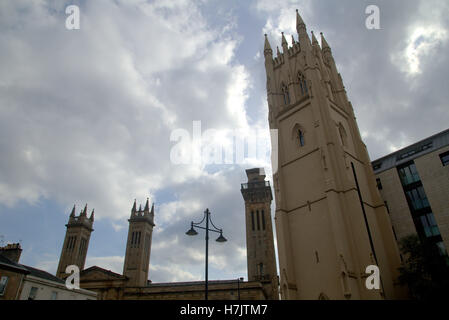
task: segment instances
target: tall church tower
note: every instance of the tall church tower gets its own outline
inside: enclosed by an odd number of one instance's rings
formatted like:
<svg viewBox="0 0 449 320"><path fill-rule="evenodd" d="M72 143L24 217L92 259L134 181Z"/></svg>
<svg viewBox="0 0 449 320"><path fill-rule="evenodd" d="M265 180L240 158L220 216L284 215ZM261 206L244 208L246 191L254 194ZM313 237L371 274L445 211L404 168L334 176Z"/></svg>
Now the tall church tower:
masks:
<svg viewBox="0 0 449 320"><path fill-rule="evenodd" d="M81 272L84 268L90 237L93 230L94 214L94 210L92 210L90 217L87 217L87 203L85 207L81 212L79 216L75 216L75 205L73 208L69 218L68 224L66 224L66 234L60 258L56 276L60 278L64 278L69 275L65 273L67 265L77 265Z"/></svg>
<svg viewBox="0 0 449 320"><path fill-rule="evenodd" d="M298 42L292 37L291 47L282 33L282 54L278 47L274 59L266 34L264 48L270 128L277 131L278 142L272 144L273 151L277 151L273 163L273 176L276 204L275 221L276 225L282 299L392 299L400 297L403 291L394 284L400 264L399 254L388 215L375 184L375 179L366 147L361 138L352 106L348 98L329 45L321 34L321 48L313 33L310 40L304 22L297 11ZM365 271L368 265L378 265L380 272L381 288L368 290L364 284L368 275Z"/></svg>
<svg viewBox="0 0 449 320"><path fill-rule="evenodd" d="M278 287L278 280L274 248L273 232L271 216L271 207L272 195L269 181L265 181L265 176L263 169L255 168L246 170L248 182L241 185L241 192L245 201L246 240L247 248L247 259L248 281L261 281L268 296L268 299L275 300L279 300Z"/></svg>
<svg viewBox="0 0 449 320"><path fill-rule="evenodd" d="M149 199L147 199L144 211L139 206L139 210L136 210L136 202L135 200L131 211L131 215L129 220L129 228L123 274L129 278L128 286L133 287L142 287L147 285L151 247L152 235L154 224L154 203L150 211L149 204Z"/></svg>

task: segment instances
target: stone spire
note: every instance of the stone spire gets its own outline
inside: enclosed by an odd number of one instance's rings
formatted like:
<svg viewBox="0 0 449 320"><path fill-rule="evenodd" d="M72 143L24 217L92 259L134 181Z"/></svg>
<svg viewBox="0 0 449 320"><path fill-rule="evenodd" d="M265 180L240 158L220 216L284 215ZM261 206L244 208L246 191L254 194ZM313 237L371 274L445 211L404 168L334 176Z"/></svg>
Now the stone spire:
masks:
<svg viewBox="0 0 449 320"><path fill-rule="evenodd" d="M89 221L90 219L93 223L94 219L94 209L93 209L90 216Z"/></svg>
<svg viewBox="0 0 449 320"><path fill-rule="evenodd" d="M147 198L144 210L144 214L145 216L149 215L150 211L149 204L149 198Z"/></svg>
<svg viewBox="0 0 449 320"><path fill-rule="evenodd" d="M272 50L270 44L268 40L267 34L263 35L265 36L264 51L264 55L267 56L268 54L271 58L272 56Z"/></svg>
<svg viewBox="0 0 449 320"><path fill-rule="evenodd" d="M136 200L135 198L133 206L131 210L131 217L134 217L136 214Z"/></svg>
<svg viewBox="0 0 449 320"><path fill-rule="evenodd" d="M82 211L80 216L87 216L87 202L83 210L84 211Z"/></svg>
<svg viewBox="0 0 449 320"><path fill-rule="evenodd" d="M321 31L321 46L323 50L323 51L327 50L331 51L330 47L324 37L323 33Z"/></svg>
<svg viewBox="0 0 449 320"><path fill-rule="evenodd" d="M74 218L75 216L75 205L74 205L70 215L71 218Z"/></svg>

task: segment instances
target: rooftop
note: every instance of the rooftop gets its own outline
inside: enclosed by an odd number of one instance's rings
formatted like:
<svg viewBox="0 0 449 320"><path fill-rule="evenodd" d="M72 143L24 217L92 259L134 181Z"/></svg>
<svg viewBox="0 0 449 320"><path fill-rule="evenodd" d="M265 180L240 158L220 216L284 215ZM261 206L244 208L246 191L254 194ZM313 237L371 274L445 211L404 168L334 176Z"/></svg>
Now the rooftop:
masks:
<svg viewBox="0 0 449 320"><path fill-rule="evenodd" d="M372 162L373 169L375 174L382 172L407 162L424 155L435 151L441 148L449 145L449 129L446 130L419 141L399 150L382 157L373 161Z"/></svg>

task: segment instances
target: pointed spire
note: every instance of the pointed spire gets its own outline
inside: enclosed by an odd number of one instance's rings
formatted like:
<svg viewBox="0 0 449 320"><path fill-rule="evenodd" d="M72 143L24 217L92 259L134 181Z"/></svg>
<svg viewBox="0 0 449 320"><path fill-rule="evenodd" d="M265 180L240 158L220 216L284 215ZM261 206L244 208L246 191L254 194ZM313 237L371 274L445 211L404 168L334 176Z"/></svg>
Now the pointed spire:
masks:
<svg viewBox="0 0 449 320"><path fill-rule="evenodd" d="M148 215L150 213L149 204L149 198L147 198L144 210L145 215Z"/></svg>
<svg viewBox="0 0 449 320"><path fill-rule="evenodd" d="M94 209L93 209L90 216L89 221L90 219L93 223L94 219Z"/></svg>
<svg viewBox="0 0 449 320"><path fill-rule="evenodd" d="M300 33L300 31L303 27L305 29L306 27L304 22L302 18L299 13L298 9L296 9L296 20L297 32Z"/></svg>
<svg viewBox="0 0 449 320"><path fill-rule="evenodd" d="M284 32L281 32L282 36L282 46L283 46L285 45L283 44L288 45L285 37Z"/></svg>
<svg viewBox="0 0 449 320"><path fill-rule="evenodd" d="M322 49L326 49L325 48L330 50L330 47L324 37L323 33L321 31L321 45Z"/></svg>
<svg viewBox="0 0 449 320"><path fill-rule="evenodd" d="M265 36L264 48L264 52L267 53L267 51L271 51L270 52L272 51L270 44L268 40L267 34L263 35Z"/></svg>
<svg viewBox="0 0 449 320"><path fill-rule="evenodd" d="M87 202L82 212L81 213L82 216L87 216Z"/></svg>
<svg viewBox="0 0 449 320"><path fill-rule="evenodd" d="M281 55L278 45L277 47L277 56L280 57Z"/></svg>
<svg viewBox="0 0 449 320"><path fill-rule="evenodd" d="M151 214L154 215L154 202L152 203Z"/></svg>
<svg viewBox="0 0 449 320"><path fill-rule="evenodd" d="M315 45L315 44L319 46L319 44L315 36L313 31L311 31L312 35L312 44Z"/></svg>
<svg viewBox="0 0 449 320"><path fill-rule="evenodd" d="M136 212L136 200L135 198L134 202L131 212L131 217L134 216L135 216Z"/></svg>
<svg viewBox="0 0 449 320"><path fill-rule="evenodd" d="M293 34L292 37L292 47L295 43L295 40Z"/></svg>
<svg viewBox="0 0 449 320"><path fill-rule="evenodd" d="M138 212L140 216L142 212L142 206L140 203L139 208Z"/></svg>
<svg viewBox="0 0 449 320"><path fill-rule="evenodd" d="M70 217L75 217L75 205L74 205L70 215Z"/></svg>

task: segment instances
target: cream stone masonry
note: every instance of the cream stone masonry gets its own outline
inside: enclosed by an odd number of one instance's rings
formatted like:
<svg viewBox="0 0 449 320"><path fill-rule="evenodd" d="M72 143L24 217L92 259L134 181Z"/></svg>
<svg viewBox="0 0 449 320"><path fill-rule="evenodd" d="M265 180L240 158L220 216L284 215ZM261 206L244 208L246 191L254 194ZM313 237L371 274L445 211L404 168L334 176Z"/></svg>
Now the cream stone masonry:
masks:
<svg viewBox="0 0 449 320"><path fill-rule="evenodd" d="M90 218L87 218L87 203L85 207L81 212L79 216L75 216L75 206L74 206L70 215L68 224L65 225L67 229L57 271L56 276L60 278L64 278L68 276L65 272L67 266L71 265L75 265L82 271L84 268L87 252L94 220L94 209L91 213Z"/></svg>
<svg viewBox="0 0 449 320"><path fill-rule="evenodd" d="M129 220L129 227L127 244L123 271L123 275L129 279L126 286L137 287L147 286L148 281L148 277L153 227L155 226L154 221L154 203L150 211L149 204L149 199L147 199L144 210L140 208L136 211L136 203L135 201L131 211L131 216Z"/></svg>
<svg viewBox="0 0 449 320"><path fill-rule="evenodd" d="M276 205L275 221L277 238L282 299L392 299L404 297L404 289L395 285L400 264L399 252L385 205L376 187L375 179L366 147L361 138L352 106L347 97L346 91L332 55L331 48L321 35L321 48L313 32L310 40L305 24L297 11L297 24L298 40L289 45L282 33L282 52L277 48L275 58L266 35L264 49L270 129L278 129L278 135L277 156L278 170L273 175ZM379 266L382 285L381 290L368 290L365 285L366 267L374 264ZM369 229L366 224L352 169L353 164L357 177Z"/></svg>
<svg viewBox="0 0 449 320"><path fill-rule="evenodd" d="M279 300L278 279L275 256L271 212L272 193L269 181L265 181L265 175L262 168L245 170L249 181L241 185L241 192L245 202L246 243L247 247L247 259L248 281L260 281L263 285L269 299L274 300Z"/></svg>

